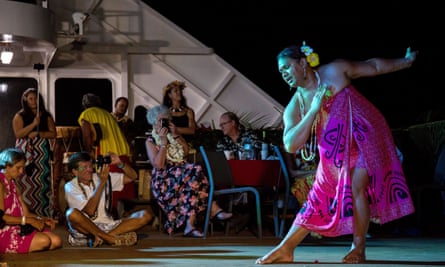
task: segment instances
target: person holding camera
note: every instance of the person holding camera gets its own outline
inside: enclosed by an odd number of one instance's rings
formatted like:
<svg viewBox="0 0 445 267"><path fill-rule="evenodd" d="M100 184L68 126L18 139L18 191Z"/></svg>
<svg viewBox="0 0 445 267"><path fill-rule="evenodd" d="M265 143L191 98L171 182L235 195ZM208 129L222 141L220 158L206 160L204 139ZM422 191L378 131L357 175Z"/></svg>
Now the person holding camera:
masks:
<svg viewBox="0 0 445 267"><path fill-rule="evenodd" d="M26 155L19 148L7 148L0 153L0 210L1 214L0 218L2 222L0 225L0 254L9 253L25 253L49 250L54 250L62 247L63 242L60 236L53 232L58 221L48 217L41 217L31 211L24 201L22 195L20 188L16 185L16 180L25 173Z"/></svg>
<svg viewBox="0 0 445 267"><path fill-rule="evenodd" d="M137 178L137 173L129 164L123 163L117 154L110 152L107 156L99 157L97 161L93 161L88 152L77 152L69 158L68 166L74 176L74 178L64 186L66 199L68 207L66 213L66 217L69 233L68 242L73 246L82 246L86 245L92 247L100 246L103 242L115 246L131 246L137 244L137 235L134 231L140 229L151 221L152 216L148 211L144 210L137 211L133 213L128 217L114 220L111 211L111 197L112 191L119 191L123 189L125 184L132 182ZM113 165L122 170L122 172L111 172L109 168ZM97 164L97 172L94 172L93 163Z"/></svg>
<svg viewBox="0 0 445 267"><path fill-rule="evenodd" d="M152 107L147 114L147 120L153 127L152 136L146 139L146 147L148 156L153 167L151 185L153 196L166 215L167 219L163 228L171 235L180 229L184 229L184 237L202 237L203 233L196 228L196 218L199 212L205 212L207 208L211 209L212 218L219 220L226 220L232 217L231 213L224 212L214 201L210 207L207 207L207 203L209 184L201 166L197 164L188 162L185 159L188 152L188 146L186 140L179 134L177 129L170 119L170 112L168 107L164 105Z"/></svg>
<svg viewBox="0 0 445 267"><path fill-rule="evenodd" d="M78 122L81 127L83 147L94 159L99 155L112 151L118 155L121 160L126 163L131 164L131 149L124 134L120 128L118 123L111 113L102 107L102 102L99 96L91 93L83 94L82 101L83 111L78 118ZM113 209L113 216L116 218L120 217L117 207L118 199L121 198L136 198L136 191L133 183L128 183L123 190L113 193L112 205ZM122 172L122 170L110 164L111 172Z"/></svg>

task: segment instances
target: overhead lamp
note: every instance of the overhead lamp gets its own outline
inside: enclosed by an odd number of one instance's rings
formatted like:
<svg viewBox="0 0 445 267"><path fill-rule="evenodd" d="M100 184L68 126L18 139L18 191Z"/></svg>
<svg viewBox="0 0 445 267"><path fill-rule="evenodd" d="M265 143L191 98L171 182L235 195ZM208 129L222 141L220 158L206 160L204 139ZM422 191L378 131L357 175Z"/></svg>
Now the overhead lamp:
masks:
<svg viewBox="0 0 445 267"><path fill-rule="evenodd" d="M10 64L12 60L14 53L8 48L3 48L1 52L0 59L2 64Z"/></svg>

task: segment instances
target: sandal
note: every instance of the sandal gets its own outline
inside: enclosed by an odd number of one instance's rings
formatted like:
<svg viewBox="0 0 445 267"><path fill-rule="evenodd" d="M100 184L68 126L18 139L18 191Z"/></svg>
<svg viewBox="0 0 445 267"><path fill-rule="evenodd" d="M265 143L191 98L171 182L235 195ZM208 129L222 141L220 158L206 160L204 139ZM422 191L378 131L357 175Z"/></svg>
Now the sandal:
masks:
<svg viewBox="0 0 445 267"><path fill-rule="evenodd" d="M137 242L137 236L136 232L130 232L128 233L127 233L116 236L115 243L114 242L113 246L132 246L136 244Z"/></svg>
<svg viewBox="0 0 445 267"><path fill-rule="evenodd" d="M196 229L191 229L193 230L188 231L190 232L184 233L184 237L191 237L200 238L204 236L203 233Z"/></svg>
<svg viewBox="0 0 445 267"><path fill-rule="evenodd" d="M232 213L228 213L223 211L222 209L218 210L211 218L211 220L215 220L216 219L222 221L230 219L232 217Z"/></svg>
<svg viewBox="0 0 445 267"><path fill-rule="evenodd" d="M100 237L92 235L88 235L87 241L87 245L88 247L92 247L93 248L98 247L102 245L104 241Z"/></svg>

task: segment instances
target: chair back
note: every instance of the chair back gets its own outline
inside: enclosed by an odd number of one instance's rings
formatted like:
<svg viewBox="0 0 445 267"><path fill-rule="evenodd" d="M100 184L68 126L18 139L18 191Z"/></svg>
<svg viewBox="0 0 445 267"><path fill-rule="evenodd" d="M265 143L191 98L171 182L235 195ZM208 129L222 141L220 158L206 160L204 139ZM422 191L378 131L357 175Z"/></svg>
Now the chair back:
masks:
<svg viewBox="0 0 445 267"><path fill-rule="evenodd" d="M258 237L262 239L262 224L260 195L258 190L255 188L250 186L234 187L233 182L234 181L229 163L226 158L224 152L208 151L202 146L200 146L200 150L203 161L204 161L208 176L209 184L208 208L207 209L203 232L203 238L206 238L210 222L211 208L210 208L215 195L232 195L246 192L253 194L255 201L256 218L257 224ZM228 204L230 213L232 209L233 201L230 200ZM227 236L230 224L226 223L226 234Z"/></svg>
<svg viewBox="0 0 445 267"><path fill-rule="evenodd" d="M284 158L280 148L279 146L274 145L273 147L275 155L278 157L283 176L284 176L284 187L286 191L286 192L290 193L290 182L291 178L289 168L288 170L288 166ZM283 184L280 180L278 185Z"/></svg>
<svg viewBox="0 0 445 267"><path fill-rule="evenodd" d="M288 213L291 207L290 202L291 193L290 186L291 177L289 169L280 147L274 144L273 149L275 154L279 160L283 176L284 176L284 183L282 181L278 181L277 186L277 190L273 206L275 235L277 237L283 237L284 233L285 224ZM281 184L284 184L284 188L281 191L280 188ZM279 209L282 209L280 214Z"/></svg>
<svg viewBox="0 0 445 267"><path fill-rule="evenodd" d="M200 150L206 167L209 178L213 184L214 187L219 188L233 187L233 181L234 181L230 167L229 163L227 160L223 151L212 151L207 150L201 145Z"/></svg>

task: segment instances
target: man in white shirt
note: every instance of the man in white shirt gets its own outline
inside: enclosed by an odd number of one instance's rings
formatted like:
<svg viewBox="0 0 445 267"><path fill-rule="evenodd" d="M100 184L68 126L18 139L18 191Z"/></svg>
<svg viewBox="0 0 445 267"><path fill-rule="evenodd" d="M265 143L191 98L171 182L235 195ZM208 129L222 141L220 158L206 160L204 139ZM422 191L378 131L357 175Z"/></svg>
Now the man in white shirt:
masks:
<svg viewBox="0 0 445 267"><path fill-rule="evenodd" d="M71 245L76 246L87 245L93 247L99 246L104 242L111 245L118 246L130 246L137 243L137 234L133 232L149 223L153 216L145 210L138 211L123 219L114 220L111 211L111 203L112 191L119 191L123 189L125 184L134 181L137 177L136 171L129 165L122 162L117 154L111 152L97 163L98 170L94 173L94 167L92 159L89 153L85 152L77 152L70 157L68 165L74 176L74 178L64 186L66 199L68 207L66 214L66 218L70 234L68 240ZM117 172L110 172L110 165L114 165L121 169L123 173Z"/></svg>

